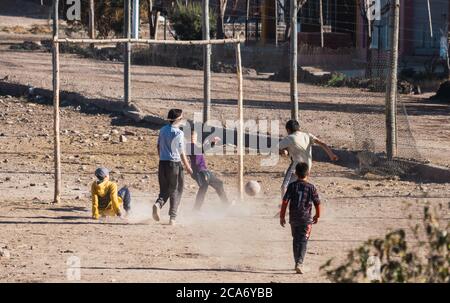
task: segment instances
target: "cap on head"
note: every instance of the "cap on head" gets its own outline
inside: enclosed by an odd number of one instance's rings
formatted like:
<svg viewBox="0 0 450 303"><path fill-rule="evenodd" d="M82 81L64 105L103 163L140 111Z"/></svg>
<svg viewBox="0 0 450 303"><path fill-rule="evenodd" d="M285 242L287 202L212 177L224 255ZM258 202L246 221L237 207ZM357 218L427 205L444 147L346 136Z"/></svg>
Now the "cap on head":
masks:
<svg viewBox="0 0 450 303"><path fill-rule="evenodd" d="M100 180L102 180L109 175L109 170L107 168L101 167L99 168L97 168L95 172L95 176Z"/></svg>
<svg viewBox="0 0 450 303"><path fill-rule="evenodd" d="M167 120L172 123L180 119L182 115L182 110L180 109L170 109L168 113Z"/></svg>

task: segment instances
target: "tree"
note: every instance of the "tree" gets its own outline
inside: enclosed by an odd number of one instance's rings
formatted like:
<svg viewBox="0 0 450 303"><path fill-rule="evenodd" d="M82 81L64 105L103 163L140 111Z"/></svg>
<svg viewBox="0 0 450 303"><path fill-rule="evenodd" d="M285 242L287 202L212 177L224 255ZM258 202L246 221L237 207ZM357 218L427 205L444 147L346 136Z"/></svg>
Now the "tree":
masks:
<svg viewBox="0 0 450 303"><path fill-rule="evenodd" d="M159 18L161 9L160 7L156 7L153 3L153 0L147 0L146 4L148 21L149 25L149 31L150 39L157 39L157 35Z"/></svg>
<svg viewBox="0 0 450 303"><path fill-rule="evenodd" d="M193 2L185 6L184 4L178 3L176 5L172 10L170 14L170 18L175 34L176 39L181 40L202 40L202 8L201 4L197 2ZM210 12L210 37L214 37L216 30L215 26L216 22L214 14Z"/></svg>
<svg viewBox="0 0 450 303"><path fill-rule="evenodd" d="M370 47L372 43L372 34L374 31L374 22L370 22L369 16L368 15L368 11L369 9L368 4L369 4L367 0L359 0L359 3L360 13L365 22L366 26L363 28L367 28L366 51L367 64L366 67L366 77L371 78L372 76L372 56L371 52ZM382 15L388 13L390 9L390 6L389 1L381 10L380 14Z"/></svg>
<svg viewBox="0 0 450 303"><path fill-rule="evenodd" d="M227 4L227 0L217 0L217 4L218 8L217 13L217 26L216 24L217 30L217 38L220 39L224 39L225 37L224 22L224 18Z"/></svg>
<svg viewBox="0 0 450 303"><path fill-rule="evenodd" d="M290 2L293 0L287 0L285 1L285 5L282 5L280 0L277 0L279 6L284 13L285 25L285 29L284 40L288 42L290 35ZM297 14L300 9L306 4L307 0L297 0L298 7Z"/></svg>

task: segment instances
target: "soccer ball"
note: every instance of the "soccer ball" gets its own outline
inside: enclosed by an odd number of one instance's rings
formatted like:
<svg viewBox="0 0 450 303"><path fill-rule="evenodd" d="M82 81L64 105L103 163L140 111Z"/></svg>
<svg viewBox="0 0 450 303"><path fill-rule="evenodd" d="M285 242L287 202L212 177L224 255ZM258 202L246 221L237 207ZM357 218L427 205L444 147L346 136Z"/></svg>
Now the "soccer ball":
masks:
<svg viewBox="0 0 450 303"><path fill-rule="evenodd" d="M261 188L260 184L256 181L252 180L248 182L247 182L245 186L245 190L246 194L250 196L254 196L258 194L260 192Z"/></svg>

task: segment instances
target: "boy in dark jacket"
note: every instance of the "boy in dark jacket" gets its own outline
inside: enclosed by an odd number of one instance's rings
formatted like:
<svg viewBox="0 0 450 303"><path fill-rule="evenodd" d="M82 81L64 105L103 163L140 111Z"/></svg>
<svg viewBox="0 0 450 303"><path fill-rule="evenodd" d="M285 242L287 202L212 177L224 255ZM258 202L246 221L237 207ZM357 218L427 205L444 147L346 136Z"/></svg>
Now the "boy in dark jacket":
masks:
<svg viewBox="0 0 450 303"><path fill-rule="evenodd" d="M295 173L298 179L289 185L283 199L280 214L280 223L283 228L286 223L285 216L287 208L289 204L289 221L293 238L293 250L295 265L295 271L301 275L303 272L303 263L306 252L308 239L309 239L312 225L317 223L320 216L320 200L315 186L307 181L309 173L309 166L305 163L298 163L295 168ZM315 214L313 218L311 216L312 206L314 205L315 209Z"/></svg>

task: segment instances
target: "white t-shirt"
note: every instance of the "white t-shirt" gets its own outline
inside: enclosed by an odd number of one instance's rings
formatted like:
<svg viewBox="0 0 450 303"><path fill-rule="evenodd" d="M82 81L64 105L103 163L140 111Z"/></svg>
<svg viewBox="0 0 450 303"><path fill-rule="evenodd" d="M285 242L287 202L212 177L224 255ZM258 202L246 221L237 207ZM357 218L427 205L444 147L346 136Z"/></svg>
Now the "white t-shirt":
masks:
<svg viewBox="0 0 450 303"><path fill-rule="evenodd" d="M311 169L312 163L312 147L314 142L317 138L313 135L309 133L305 133L300 131L298 131L289 135L280 141L279 146L279 150L287 149L292 160L297 163L303 162L308 164L310 170Z"/></svg>

